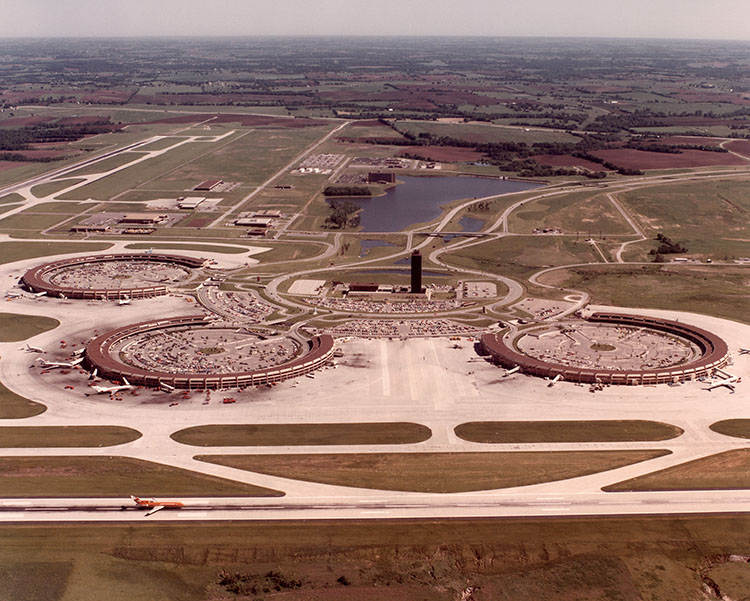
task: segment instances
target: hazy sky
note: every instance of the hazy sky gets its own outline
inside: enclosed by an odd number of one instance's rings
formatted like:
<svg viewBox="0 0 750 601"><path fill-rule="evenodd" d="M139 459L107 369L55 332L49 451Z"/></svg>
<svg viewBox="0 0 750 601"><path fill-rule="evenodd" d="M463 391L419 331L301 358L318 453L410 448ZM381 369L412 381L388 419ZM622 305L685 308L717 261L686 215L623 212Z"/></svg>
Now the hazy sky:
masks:
<svg viewBox="0 0 750 601"><path fill-rule="evenodd" d="M471 35L699 38L750 40L750 0L467 0L463 3L456 0L0 0L0 37L39 36L250 35Z"/></svg>

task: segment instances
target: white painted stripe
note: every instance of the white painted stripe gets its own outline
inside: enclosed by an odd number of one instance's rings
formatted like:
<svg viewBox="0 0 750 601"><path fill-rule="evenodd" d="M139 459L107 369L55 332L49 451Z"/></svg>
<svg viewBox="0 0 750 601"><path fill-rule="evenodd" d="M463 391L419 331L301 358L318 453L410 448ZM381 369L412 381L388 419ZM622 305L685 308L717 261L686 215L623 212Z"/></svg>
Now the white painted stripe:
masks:
<svg viewBox="0 0 750 601"><path fill-rule="evenodd" d="M388 356L386 341L382 340L380 342L380 347L382 379L383 396L391 396L390 382L390 378Z"/></svg>

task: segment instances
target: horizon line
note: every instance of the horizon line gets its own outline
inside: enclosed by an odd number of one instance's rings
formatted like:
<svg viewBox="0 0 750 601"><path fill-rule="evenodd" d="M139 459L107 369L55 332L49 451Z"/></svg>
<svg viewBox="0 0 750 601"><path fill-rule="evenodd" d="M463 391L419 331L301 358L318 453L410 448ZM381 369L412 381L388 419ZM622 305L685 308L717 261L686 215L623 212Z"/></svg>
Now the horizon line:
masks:
<svg viewBox="0 0 750 601"><path fill-rule="evenodd" d="M488 34L322 34L289 33L217 34L166 34L155 33L132 35L127 34L113 35L80 34L48 35L0 35L0 41L9 40L124 40L195 39L272 39L276 38L313 39L389 39L393 38L410 39L508 39L521 40L525 39L544 40L604 40L623 41L630 40L720 42L731 42L750 43L750 38L678 37L630 36L606 36L564 35L560 34L550 35L538 34L518 35L506 34L502 35Z"/></svg>

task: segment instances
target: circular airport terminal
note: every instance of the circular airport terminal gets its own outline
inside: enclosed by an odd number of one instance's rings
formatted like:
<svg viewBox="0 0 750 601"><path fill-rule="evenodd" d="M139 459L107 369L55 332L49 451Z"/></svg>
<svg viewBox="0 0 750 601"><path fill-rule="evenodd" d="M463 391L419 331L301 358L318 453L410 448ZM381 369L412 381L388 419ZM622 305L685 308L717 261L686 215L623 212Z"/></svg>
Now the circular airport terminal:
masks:
<svg viewBox="0 0 750 601"><path fill-rule="evenodd" d="M67 259L41 265L26 272L22 278L23 285L34 293L43 293L50 296L82 299L105 299L142 298L168 294L168 287L185 282L195 275L193 271L204 266L206 260L176 255L144 253L99 255Z"/></svg>
<svg viewBox="0 0 750 601"><path fill-rule="evenodd" d="M302 350L298 342L285 336L275 336L271 338L243 329L207 326L200 327L186 326L135 333L119 340L109 347L110 354L118 356L122 362L133 367L151 371L161 371L177 374L187 371L208 374L224 374L249 371L275 367L299 356Z"/></svg>
<svg viewBox="0 0 750 601"><path fill-rule="evenodd" d="M550 378L596 384L649 384L677 382L710 375L728 362L728 347L723 340L711 332L678 322L642 316L608 313L595 313L585 320L572 320L533 327L507 334L487 334L482 337L481 347L497 363L509 369L519 368L523 373Z"/></svg>
<svg viewBox="0 0 750 601"><path fill-rule="evenodd" d="M283 335L272 335L224 325L204 316L194 315L132 324L98 336L87 344L85 354L86 364L89 369L96 369L99 376L113 380L126 381L130 384L158 388L205 389L238 388L273 383L307 374L325 365L333 357L334 343L330 335L322 334L305 343Z"/></svg>

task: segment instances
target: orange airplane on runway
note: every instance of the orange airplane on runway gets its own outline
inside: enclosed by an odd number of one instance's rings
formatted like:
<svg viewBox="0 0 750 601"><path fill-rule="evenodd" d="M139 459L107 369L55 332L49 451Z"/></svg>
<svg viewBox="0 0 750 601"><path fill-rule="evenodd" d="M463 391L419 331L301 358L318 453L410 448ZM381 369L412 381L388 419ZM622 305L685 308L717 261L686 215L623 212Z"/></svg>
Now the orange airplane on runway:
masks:
<svg viewBox="0 0 750 601"><path fill-rule="evenodd" d="M131 495L131 498L139 508L150 508L150 511L147 512L144 517L146 517L162 509L168 508L172 509L183 508L184 504L178 501L159 501L155 499L144 499Z"/></svg>

